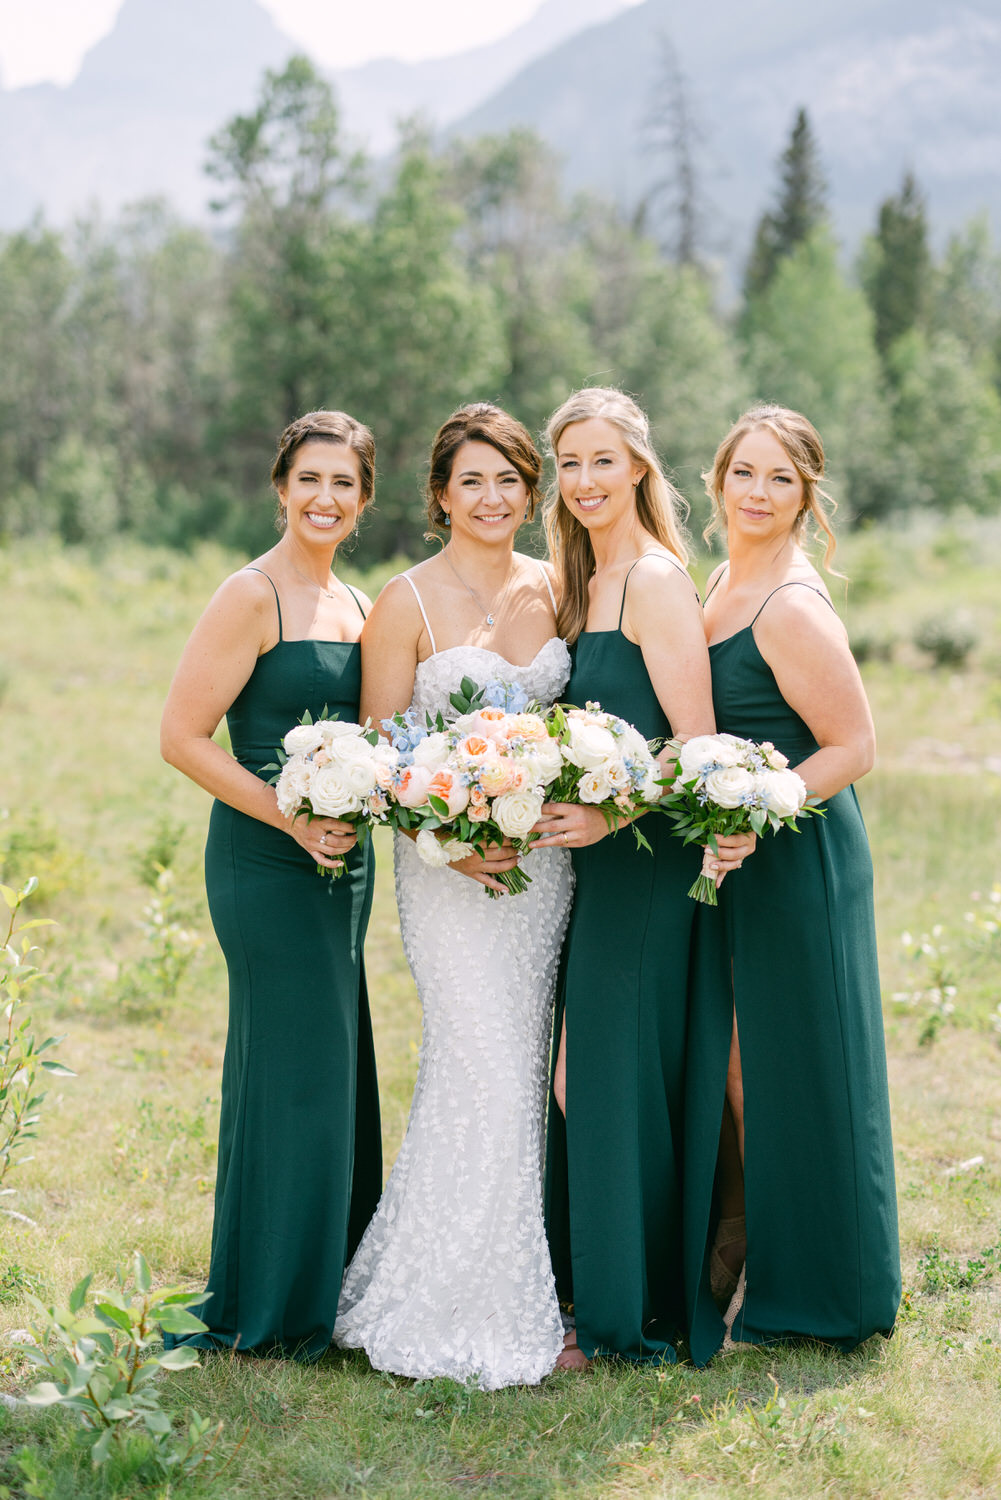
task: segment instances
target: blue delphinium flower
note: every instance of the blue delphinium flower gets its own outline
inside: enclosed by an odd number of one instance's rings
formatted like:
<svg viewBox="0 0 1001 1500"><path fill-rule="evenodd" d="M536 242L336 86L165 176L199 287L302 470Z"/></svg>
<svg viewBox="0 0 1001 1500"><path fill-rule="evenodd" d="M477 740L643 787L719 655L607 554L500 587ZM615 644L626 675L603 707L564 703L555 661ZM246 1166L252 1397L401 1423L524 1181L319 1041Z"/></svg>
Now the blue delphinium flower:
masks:
<svg viewBox="0 0 1001 1500"><path fill-rule="evenodd" d="M530 700L526 692L519 684L505 683L499 680L491 680L485 684L482 691L484 703L488 706L499 708L510 713L520 713L525 710Z"/></svg>

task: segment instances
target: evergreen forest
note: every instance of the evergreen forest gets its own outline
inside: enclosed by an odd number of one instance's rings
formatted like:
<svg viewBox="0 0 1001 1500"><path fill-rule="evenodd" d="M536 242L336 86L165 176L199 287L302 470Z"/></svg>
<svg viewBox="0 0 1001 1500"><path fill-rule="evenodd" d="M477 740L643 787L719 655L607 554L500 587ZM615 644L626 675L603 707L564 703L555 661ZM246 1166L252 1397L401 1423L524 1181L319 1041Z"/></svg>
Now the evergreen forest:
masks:
<svg viewBox="0 0 1001 1500"><path fill-rule="evenodd" d="M207 145L206 168L215 194L208 228L182 221L162 199L138 202L111 220L96 209L63 229L39 219L0 240L0 539L39 534L93 546L118 533L186 549L205 537L252 552L273 538L267 477L277 435L292 417L319 406L344 408L373 427L380 454L376 506L364 523L359 556L369 563L420 548L422 467L432 433L457 403L495 399L538 431L555 405L580 384L619 384L650 412L658 443L701 528L701 473L728 423L753 399L773 399L805 410L826 438L833 488L851 524L923 510L995 513L1001 506L1001 255L983 215L941 244L913 174L889 184L862 245L841 245L827 205L822 148L805 109L796 111L781 159L761 168L770 183L740 288L726 289L715 272L711 205L705 200L682 93L650 127L648 147L661 155L658 191L632 209L561 189L559 163L531 133L437 141L416 121L402 125L392 160L369 162L344 140L334 91L303 56L264 76L255 110L225 122Z"/></svg>

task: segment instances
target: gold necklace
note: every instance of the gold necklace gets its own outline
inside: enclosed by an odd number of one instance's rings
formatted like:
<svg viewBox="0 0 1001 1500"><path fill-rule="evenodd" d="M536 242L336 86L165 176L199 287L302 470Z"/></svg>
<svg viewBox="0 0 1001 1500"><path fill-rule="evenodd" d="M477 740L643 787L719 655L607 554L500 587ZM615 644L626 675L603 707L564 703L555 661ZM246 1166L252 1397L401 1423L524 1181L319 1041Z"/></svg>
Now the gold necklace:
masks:
<svg viewBox="0 0 1001 1500"><path fill-rule="evenodd" d="M333 599L337 597L336 592L325 588L317 583L299 570L290 557L289 562L293 570L301 579L309 584L323 594L329 599ZM335 585L338 581L334 578Z"/></svg>
<svg viewBox="0 0 1001 1500"><path fill-rule="evenodd" d="M507 579L499 594L495 599L489 610L483 604L479 597L459 573L452 562L447 546L442 554L454 575L470 596L484 615L486 626L491 629L495 622L496 615L509 587L514 570L513 563Z"/></svg>

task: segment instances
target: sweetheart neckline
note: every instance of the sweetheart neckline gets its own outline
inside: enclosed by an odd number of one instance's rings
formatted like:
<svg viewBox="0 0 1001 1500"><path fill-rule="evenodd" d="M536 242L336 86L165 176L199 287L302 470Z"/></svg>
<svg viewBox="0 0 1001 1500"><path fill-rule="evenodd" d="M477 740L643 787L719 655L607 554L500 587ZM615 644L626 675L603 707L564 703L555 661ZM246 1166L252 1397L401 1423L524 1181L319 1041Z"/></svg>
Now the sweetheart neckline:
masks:
<svg viewBox="0 0 1001 1500"><path fill-rule="evenodd" d="M455 652L474 652L492 657L514 670L525 671L533 667L546 650L555 644L561 645L567 651L565 642L561 637L555 636L548 639L529 662L522 664L512 662L500 653L489 648L471 645L460 645L447 648L433 653L418 663L417 670L429 663Z"/></svg>

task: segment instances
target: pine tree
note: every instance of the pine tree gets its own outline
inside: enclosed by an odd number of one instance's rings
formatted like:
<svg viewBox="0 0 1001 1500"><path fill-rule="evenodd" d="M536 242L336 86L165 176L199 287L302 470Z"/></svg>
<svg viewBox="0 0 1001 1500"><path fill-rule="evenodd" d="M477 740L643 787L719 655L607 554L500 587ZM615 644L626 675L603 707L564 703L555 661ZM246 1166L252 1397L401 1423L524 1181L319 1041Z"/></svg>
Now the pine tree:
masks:
<svg viewBox="0 0 1001 1500"><path fill-rule="evenodd" d="M649 221L660 224L662 248L675 264L700 268L704 265L702 253L706 213L703 200L699 157L705 134L696 116L687 83L674 47L665 34L659 36L659 53L650 105L641 125L644 149L657 161L656 173L637 212L636 226L641 232Z"/></svg>
<svg viewBox="0 0 1001 1500"><path fill-rule="evenodd" d="M912 173L906 172L899 194L887 198L880 207L870 272L866 279L866 290L875 318L875 343L884 361L890 348L901 336L922 323L927 301L930 266L924 198Z"/></svg>
<svg viewBox="0 0 1001 1500"><path fill-rule="evenodd" d="M764 214L759 222L745 277L745 297L749 299L764 292L772 280L780 262L806 240L827 219L826 184L816 142L805 107L797 111L788 144L779 161L779 193L777 206Z"/></svg>

